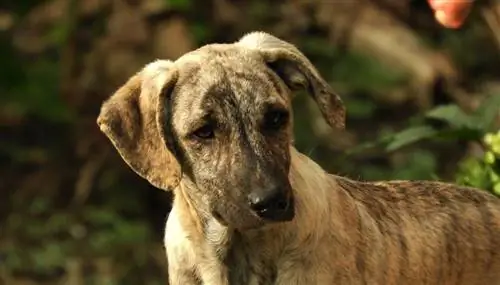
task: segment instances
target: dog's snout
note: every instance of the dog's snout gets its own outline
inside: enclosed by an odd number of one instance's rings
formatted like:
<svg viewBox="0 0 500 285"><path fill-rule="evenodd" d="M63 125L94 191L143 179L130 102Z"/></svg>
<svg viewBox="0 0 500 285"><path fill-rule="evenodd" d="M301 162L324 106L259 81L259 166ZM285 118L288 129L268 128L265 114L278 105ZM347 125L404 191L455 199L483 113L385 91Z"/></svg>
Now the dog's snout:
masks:
<svg viewBox="0 0 500 285"><path fill-rule="evenodd" d="M289 193L281 188L277 187L273 187L265 191L257 191L253 192L248 196L249 204L252 210L260 217L267 220L278 221L284 221L291 220L294 215L293 199Z"/></svg>
<svg viewBox="0 0 500 285"><path fill-rule="evenodd" d="M270 192L263 195L255 194L249 196L250 205L252 209L258 212L262 212L273 209L278 210L285 209L287 206L287 197L279 190L271 190Z"/></svg>

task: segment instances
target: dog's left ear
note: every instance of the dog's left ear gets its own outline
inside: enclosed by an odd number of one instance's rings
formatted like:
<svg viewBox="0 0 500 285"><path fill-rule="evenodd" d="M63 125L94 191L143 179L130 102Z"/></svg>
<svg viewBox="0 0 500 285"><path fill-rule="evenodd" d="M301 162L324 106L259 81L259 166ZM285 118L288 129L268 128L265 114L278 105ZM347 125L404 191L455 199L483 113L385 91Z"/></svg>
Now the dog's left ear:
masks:
<svg viewBox="0 0 500 285"><path fill-rule="evenodd" d="M345 129L345 117L346 113L345 108L341 99L332 89L328 83L324 80L316 69L306 57L293 45L269 34L262 32L252 32L241 38L236 44L246 48L258 50L262 55L267 64L277 73L292 91L299 89L304 89L308 91L316 102L328 124L332 127L338 129Z"/></svg>

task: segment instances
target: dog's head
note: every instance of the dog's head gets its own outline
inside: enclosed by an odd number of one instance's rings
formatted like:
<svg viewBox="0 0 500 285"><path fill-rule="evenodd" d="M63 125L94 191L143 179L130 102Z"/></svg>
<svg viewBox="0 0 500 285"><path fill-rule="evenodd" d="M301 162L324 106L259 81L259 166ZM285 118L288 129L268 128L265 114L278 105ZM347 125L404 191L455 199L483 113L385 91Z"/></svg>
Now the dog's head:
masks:
<svg viewBox="0 0 500 285"><path fill-rule="evenodd" d="M132 169L156 187L167 190L176 188L180 181L193 185L190 199L196 199L222 223L237 229L252 228L271 221L288 221L294 217L294 201L288 176L290 165L290 146L292 135L291 92L298 89L305 89L312 95L329 125L336 128L343 128L345 112L342 102L302 53L292 45L264 32L252 32L235 43L207 45L185 55L174 62L161 60L149 64L123 86L103 105L98 120L101 130L107 135L122 157Z"/></svg>

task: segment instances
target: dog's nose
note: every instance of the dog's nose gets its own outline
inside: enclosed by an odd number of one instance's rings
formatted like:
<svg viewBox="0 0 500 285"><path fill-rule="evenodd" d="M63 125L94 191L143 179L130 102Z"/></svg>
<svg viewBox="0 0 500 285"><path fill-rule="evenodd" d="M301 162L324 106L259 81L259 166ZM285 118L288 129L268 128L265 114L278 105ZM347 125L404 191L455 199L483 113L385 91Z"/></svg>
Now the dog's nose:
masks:
<svg viewBox="0 0 500 285"><path fill-rule="evenodd" d="M283 190L279 188L272 188L271 190L265 191L260 191L251 193L248 197L250 208L260 217L267 220L278 221L287 221L292 219L294 215L294 210L293 199Z"/></svg>

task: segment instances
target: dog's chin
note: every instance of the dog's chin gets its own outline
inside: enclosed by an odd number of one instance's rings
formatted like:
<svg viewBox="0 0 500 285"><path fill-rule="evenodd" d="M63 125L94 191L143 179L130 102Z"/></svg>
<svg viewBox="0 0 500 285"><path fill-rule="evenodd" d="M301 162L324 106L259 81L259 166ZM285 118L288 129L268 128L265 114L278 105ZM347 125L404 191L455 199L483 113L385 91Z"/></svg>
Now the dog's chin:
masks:
<svg viewBox="0 0 500 285"><path fill-rule="evenodd" d="M213 217L222 225L226 227L234 229L239 231L243 231L260 228L266 224L266 221L260 218L256 215L251 212L247 212L246 214L240 213L230 213L224 214L219 212L215 210L212 213Z"/></svg>
<svg viewBox="0 0 500 285"><path fill-rule="evenodd" d="M218 211L214 210L213 212L212 210L212 215L215 219L217 222L226 227L229 227L229 225L226 221Z"/></svg>
<svg viewBox="0 0 500 285"><path fill-rule="evenodd" d="M258 216L254 212L249 211L245 214L241 213L235 213L231 215L226 216L222 214L217 211L212 212L213 217L217 220L217 222L226 227L235 229L240 232L248 231L262 228L292 221L294 219L295 215L294 211L287 213L279 218L275 219L264 219Z"/></svg>

